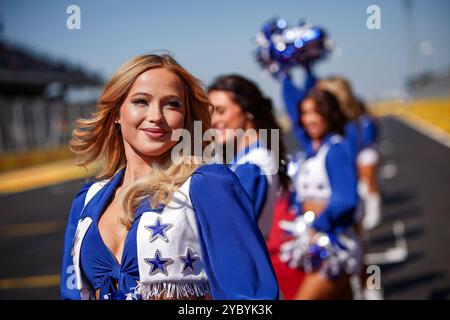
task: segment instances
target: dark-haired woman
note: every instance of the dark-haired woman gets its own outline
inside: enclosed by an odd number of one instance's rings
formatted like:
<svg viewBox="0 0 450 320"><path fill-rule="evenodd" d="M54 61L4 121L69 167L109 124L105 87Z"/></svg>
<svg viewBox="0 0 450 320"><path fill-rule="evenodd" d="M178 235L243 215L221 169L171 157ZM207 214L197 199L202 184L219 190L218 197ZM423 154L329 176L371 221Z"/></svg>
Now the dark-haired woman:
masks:
<svg viewBox="0 0 450 320"><path fill-rule="evenodd" d="M296 299L352 299L350 275L359 272L361 256L359 241L353 229L355 218L354 214L358 199L356 170L343 142L345 119L339 108L337 99L327 91L313 88L299 106L299 123L304 130L311 146L303 155L290 163L289 170L294 190L290 207L297 209L297 217L294 222L281 222L282 226L294 235L294 239L283 244L281 248L281 258L292 267L300 268L307 273L296 295Z"/></svg>
<svg viewBox="0 0 450 320"><path fill-rule="evenodd" d="M231 155L225 151L225 159L237 176L253 203L257 220L263 235L267 238L272 224L274 207L277 194L281 186L287 186L287 177L285 173L285 150L280 137L279 127L274 118L271 100L263 96L262 92L255 83L239 75L226 75L218 78L211 84L208 90L210 100L214 108L212 126L220 132L219 143L223 145L225 149L232 150Z"/></svg>

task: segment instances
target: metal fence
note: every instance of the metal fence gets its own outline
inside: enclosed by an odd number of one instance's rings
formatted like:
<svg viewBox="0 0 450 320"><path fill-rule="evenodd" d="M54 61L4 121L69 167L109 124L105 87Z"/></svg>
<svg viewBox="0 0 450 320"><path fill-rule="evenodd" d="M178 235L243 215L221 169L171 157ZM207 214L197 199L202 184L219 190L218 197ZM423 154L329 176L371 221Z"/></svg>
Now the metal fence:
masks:
<svg viewBox="0 0 450 320"><path fill-rule="evenodd" d="M20 96L8 97L4 96L0 96L0 155L12 152L25 152L29 150L42 149L52 149L60 147L67 144L70 139L75 119L82 117L88 117L95 109L95 102L83 103L70 103L60 100L48 100L43 98Z"/></svg>

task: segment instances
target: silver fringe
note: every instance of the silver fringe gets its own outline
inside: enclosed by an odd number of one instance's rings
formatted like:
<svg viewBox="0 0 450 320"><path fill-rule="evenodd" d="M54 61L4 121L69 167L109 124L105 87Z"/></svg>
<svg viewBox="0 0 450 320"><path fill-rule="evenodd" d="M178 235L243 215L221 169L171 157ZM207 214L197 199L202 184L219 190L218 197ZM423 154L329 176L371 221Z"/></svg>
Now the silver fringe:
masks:
<svg viewBox="0 0 450 320"><path fill-rule="evenodd" d="M203 297L210 294L210 287L208 281L179 281L169 282L157 282L139 283L137 287L135 288L135 292L140 295L143 300L149 300L155 297L159 297L165 293L167 298L174 298L179 299L188 298L194 296L199 297Z"/></svg>

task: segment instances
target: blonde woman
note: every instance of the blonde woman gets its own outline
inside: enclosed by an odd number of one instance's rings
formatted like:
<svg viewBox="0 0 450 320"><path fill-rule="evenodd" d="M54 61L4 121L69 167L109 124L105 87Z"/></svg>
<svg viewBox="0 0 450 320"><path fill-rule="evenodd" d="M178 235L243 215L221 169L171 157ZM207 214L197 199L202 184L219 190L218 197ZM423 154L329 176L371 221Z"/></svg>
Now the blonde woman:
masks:
<svg viewBox="0 0 450 320"><path fill-rule="evenodd" d="M109 80L99 100L97 112L89 119L80 119L73 133L70 149L80 157L79 165L86 165L97 160L102 160L103 166L98 178L103 180L83 186L73 201L65 237L61 283L61 297L66 299L275 299L278 295L278 288L262 236L254 220L253 206L234 173L222 164L199 164L195 161L185 161L180 164L172 161L171 154L177 142L170 137L176 130L184 128L193 134L194 121L201 121L203 132L210 127L210 106L206 94L196 79L168 55L145 55L127 61Z"/></svg>

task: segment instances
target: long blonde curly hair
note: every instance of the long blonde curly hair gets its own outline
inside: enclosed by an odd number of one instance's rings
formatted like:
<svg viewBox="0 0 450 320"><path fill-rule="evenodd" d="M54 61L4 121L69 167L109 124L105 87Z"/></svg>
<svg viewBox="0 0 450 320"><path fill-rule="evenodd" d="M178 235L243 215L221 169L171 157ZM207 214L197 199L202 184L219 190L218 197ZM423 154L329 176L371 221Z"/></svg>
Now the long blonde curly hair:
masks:
<svg viewBox="0 0 450 320"><path fill-rule="evenodd" d="M85 167L92 163L99 163L100 169L97 179L110 179L120 170L126 166L127 162L121 130L117 130L114 122L118 115L121 106L125 100L135 81L141 74L151 69L163 68L176 74L184 83L186 112L184 127L193 137L194 121L202 121L202 134L211 127L211 115L212 109L206 93L200 81L192 75L173 58L169 55L148 54L136 57L124 63L105 85L97 105L97 111L88 119L81 118L76 121L69 147L77 156L77 165ZM198 159L191 155L190 159L186 159L180 163L174 164L168 156L165 164L159 166L153 165L151 174L125 188L122 194L122 201L125 215L120 222L129 227L134 219L134 213L142 201L148 198L152 207L170 202L174 192L188 179L199 165ZM191 138L191 150L195 149L193 145L195 141ZM206 143L202 143L202 148L206 148Z"/></svg>

